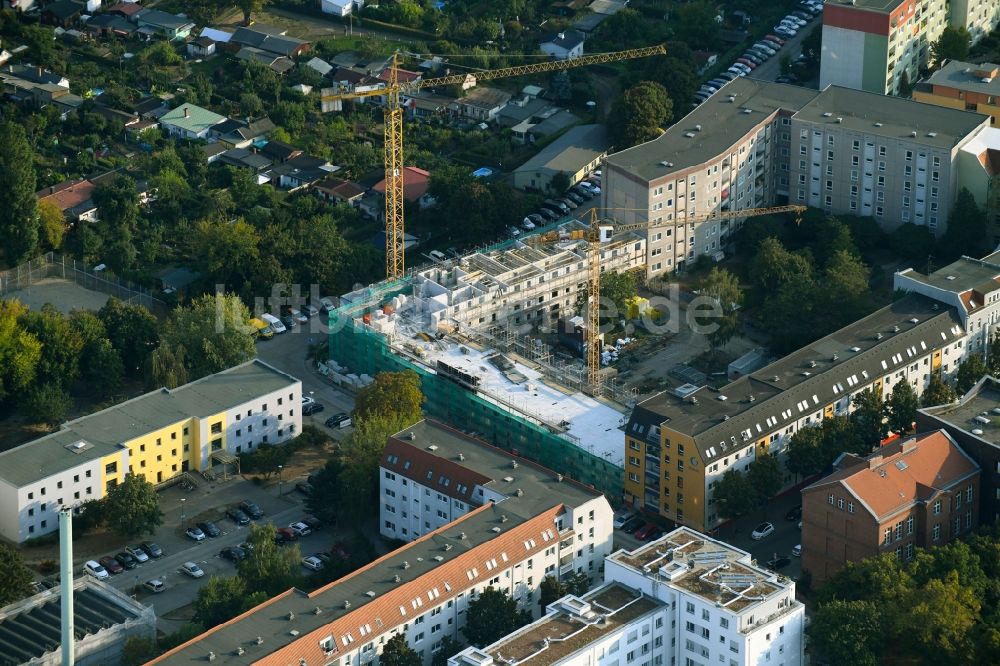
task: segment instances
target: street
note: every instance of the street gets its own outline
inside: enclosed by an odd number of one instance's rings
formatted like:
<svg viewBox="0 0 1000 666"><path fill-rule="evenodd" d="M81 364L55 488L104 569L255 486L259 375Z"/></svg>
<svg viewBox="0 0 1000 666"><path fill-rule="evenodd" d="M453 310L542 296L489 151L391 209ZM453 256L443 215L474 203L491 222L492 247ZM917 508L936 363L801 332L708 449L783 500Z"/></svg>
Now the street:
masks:
<svg viewBox="0 0 1000 666"><path fill-rule="evenodd" d="M768 81L773 81L781 74L780 61L781 57L786 54L793 60L801 53L801 45L804 40L813 29L821 29L822 23L822 14L820 14L800 29L794 37L787 39L781 49L773 56L757 67L748 77Z"/></svg>

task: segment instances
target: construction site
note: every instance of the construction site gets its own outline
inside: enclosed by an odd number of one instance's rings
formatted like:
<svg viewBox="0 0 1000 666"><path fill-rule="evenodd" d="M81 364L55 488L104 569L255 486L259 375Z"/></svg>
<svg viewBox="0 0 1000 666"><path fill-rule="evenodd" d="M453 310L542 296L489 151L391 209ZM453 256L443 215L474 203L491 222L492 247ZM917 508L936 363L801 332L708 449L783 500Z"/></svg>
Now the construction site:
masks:
<svg viewBox="0 0 1000 666"><path fill-rule="evenodd" d="M421 377L427 414L605 492L612 500L622 497L624 426L635 397L617 383L613 366L602 368L601 391L590 391L584 358L556 348L555 326L576 314L579 296L586 293L590 256L595 251L603 271L639 270L645 263L645 237L631 232L602 238L602 242L590 244L583 224L575 220L527 241L511 240L488 249L411 272L401 279L384 281L343 296L340 307L332 313L327 376L337 383L361 386L377 372L411 369Z"/></svg>

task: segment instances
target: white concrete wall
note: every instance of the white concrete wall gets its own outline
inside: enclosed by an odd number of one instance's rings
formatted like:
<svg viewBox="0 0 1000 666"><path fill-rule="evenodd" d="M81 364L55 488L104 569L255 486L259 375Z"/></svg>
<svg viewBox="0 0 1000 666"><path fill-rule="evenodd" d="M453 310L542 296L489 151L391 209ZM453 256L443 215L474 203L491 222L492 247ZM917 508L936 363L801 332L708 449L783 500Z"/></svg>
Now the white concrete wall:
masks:
<svg viewBox="0 0 1000 666"><path fill-rule="evenodd" d="M863 32L824 24L822 31L822 44L821 51L820 90L832 84L861 90L865 53L865 37Z"/></svg>
<svg viewBox="0 0 1000 666"><path fill-rule="evenodd" d="M2 535L17 542L58 531L58 513L61 505L76 506L88 500L103 498L101 458L82 462L77 466L17 489L0 482L0 506L5 508L0 528ZM67 451L66 456L76 455Z"/></svg>
<svg viewBox="0 0 1000 666"><path fill-rule="evenodd" d="M467 502L450 497L390 470L380 467L380 512L379 525L380 533L387 538L412 541L457 519L475 507Z"/></svg>

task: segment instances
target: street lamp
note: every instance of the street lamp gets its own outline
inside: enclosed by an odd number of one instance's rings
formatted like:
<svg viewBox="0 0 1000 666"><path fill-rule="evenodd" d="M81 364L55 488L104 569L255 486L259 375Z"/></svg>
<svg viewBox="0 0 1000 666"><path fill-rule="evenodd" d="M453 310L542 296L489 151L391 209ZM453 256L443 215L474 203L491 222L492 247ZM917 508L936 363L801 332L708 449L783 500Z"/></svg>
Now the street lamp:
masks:
<svg viewBox="0 0 1000 666"><path fill-rule="evenodd" d="M185 506L184 501L185 503L186 498L182 498L180 499L181 505L181 516L180 520L182 528L185 521L186 516L185 515Z"/></svg>
<svg viewBox="0 0 1000 666"><path fill-rule="evenodd" d="M277 468L279 477L278 482L278 496L281 497L282 474L283 466L279 464Z"/></svg>

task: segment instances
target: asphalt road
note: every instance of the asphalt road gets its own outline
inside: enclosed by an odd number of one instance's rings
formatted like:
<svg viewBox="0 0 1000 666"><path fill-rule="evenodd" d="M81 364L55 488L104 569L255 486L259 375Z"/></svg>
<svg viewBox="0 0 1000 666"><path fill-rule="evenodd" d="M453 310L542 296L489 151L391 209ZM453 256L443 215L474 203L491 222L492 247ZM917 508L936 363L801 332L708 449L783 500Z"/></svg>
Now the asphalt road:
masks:
<svg viewBox="0 0 1000 666"><path fill-rule="evenodd" d="M806 36L814 29L822 26L822 14L815 17L799 30L795 36L790 39L786 39L781 49L776 54L765 61L749 74L749 77L762 80L773 81L781 74L780 67L780 60L782 55L787 54L793 59L801 53L801 45ZM767 34L774 34L770 30Z"/></svg>

